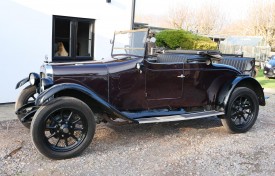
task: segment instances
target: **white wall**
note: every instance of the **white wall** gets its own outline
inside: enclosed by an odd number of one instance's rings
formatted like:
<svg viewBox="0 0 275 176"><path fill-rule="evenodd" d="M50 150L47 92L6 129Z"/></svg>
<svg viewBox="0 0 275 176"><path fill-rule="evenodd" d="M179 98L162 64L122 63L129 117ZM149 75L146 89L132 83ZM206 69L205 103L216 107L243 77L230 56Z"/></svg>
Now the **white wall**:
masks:
<svg viewBox="0 0 275 176"><path fill-rule="evenodd" d="M57 15L95 19L95 59L100 59L110 57L111 49L110 41L113 37L114 30L125 30L130 29L132 0L114 0L110 3L106 3L106 0L22 0L0 0L0 45L1 49L0 70L0 103L15 102L20 90L15 90L15 86L17 82L25 77L27 77L30 72L39 72L40 65L42 65L46 54L51 59L52 53L51 49L52 45L52 16Z"/></svg>

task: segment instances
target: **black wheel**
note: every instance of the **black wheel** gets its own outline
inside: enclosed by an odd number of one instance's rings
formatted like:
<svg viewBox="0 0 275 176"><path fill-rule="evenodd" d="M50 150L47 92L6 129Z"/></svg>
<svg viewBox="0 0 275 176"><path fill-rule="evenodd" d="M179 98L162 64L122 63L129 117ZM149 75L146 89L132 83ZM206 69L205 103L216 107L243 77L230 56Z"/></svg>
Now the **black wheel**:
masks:
<svg viewBox="0 0 275 176"><path fill-rule="evenodd" d="M243 133L249 130L254 124L257 118L259 109L259 104L258 99L255 93L255 92L250 89L243 87L239 87L234 90L230 98L228 103L227 112L221 120L223 125L229 132L234 133Z"/></svg>
<svg viewBox="0 0 275 176"><path fill-rule="evenodd" d="M31 86L28 86L24 89L21 92L15 104L15 111L16 111L24 105L26 105L28 103L34 102L36 99L36 88L37 87L29 85ZM17 116L19 120L25 127L30 128L31 120L25 123L22 123L20 119L24 117L26 115L31 111L34 109L32 108L29 108L25 109L19 114Z"/></svg>
<svg viewBox="0 0 275 176"><path fill-rule="evenodd" d="M38 109L38 110L34 116L31 125L31 134L33 142L36 147L39 151L41 153L47 157L53 159L61 159L70 158L79 155L82 151L88 147L92 140L95 132L95 122L94 115L88 105L78 99L70 97L60 97L55 99L54 99Z"/></svg>

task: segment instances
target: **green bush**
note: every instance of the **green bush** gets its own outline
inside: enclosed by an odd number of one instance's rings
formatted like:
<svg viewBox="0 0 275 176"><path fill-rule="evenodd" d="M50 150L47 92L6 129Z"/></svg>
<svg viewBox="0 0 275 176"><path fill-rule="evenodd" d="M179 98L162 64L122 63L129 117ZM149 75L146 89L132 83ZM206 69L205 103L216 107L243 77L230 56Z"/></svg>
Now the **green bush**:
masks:
<svg viewBox="0 0 275 176"><path fill-rule="evenodd" d="M193 34L193 33L182 30L164 30L157 34L156 35L156 45L160 47L164 47L170 49L175 49L179 48L189 50L195 49L208 50L213 50L217 49L217 44L211 40L209 38Z"/></svg>

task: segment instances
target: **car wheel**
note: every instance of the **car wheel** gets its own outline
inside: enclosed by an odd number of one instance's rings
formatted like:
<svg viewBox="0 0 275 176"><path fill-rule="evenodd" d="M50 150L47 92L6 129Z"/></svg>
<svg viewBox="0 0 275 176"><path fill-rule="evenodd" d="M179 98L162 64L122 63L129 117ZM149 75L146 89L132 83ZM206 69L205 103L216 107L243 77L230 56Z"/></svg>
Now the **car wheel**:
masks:
<svg viewBox="0 0 275 176"><path fill-rule="evenodd" d="M234 133L243 133L249 130L254 124L257 118L259 109L259 104L258 99L255 93L255 92L248 88L243 87L239 87L234 90L229 100L226 114L224 116L221 120L221 121L223 125L229 132Z"/></svg>
<svg viewBox="0 0 275 176"><path fill-rule="evenodd" d="M38 149L40 153L51 159L64 159L73 157L79 155L82 151L88 147L92 140L95 132L95 122L94 115L88 105L78 99L70 97L61 97L54 99L41 107L40 107L34 116L31 125L31 134L34 145Z"/></svg>
<svg viewBox="0 0 275 176"><path fill-rule="evenodd" d="M29 103L31 103L35 101L36 99L36 88L37 87L29 85L31 86L28 86L24 89L23 89L18 98L15 104L15 111L16 111L23 106ZM30 128L31 120L27 122L22 123L21 121L21 117L22 118L34 109L32 108L28 108L23 110L17 115L17 117L22 124L27 128Z"/></svg>

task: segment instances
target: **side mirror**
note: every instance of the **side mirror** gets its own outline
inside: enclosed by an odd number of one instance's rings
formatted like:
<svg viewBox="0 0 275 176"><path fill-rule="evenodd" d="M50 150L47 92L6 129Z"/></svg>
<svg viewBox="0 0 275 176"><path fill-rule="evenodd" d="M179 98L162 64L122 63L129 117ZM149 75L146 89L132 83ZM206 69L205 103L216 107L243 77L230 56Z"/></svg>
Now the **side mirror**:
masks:
<svg viewBox="0 0 275 176"><path fill-rule="evenodd" d="M144 64L142 63L137 63L136 66L137 70L141 73L140 74L142 73L144 68Z"/></svg>

